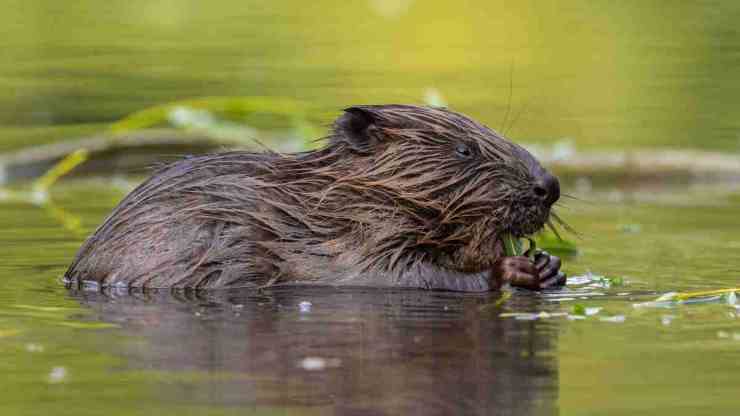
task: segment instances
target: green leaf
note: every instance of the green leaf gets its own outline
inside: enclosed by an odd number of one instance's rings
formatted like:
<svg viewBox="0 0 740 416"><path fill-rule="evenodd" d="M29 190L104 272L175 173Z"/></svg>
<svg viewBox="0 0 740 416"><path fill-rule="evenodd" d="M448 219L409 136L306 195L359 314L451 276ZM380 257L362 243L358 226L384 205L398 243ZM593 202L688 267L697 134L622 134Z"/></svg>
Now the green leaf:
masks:
<svg viewBox="0 0 740 416"><path fill-rule="evenodd" d="M560 238L550 231L544 231L535 237L537 244L541 249L560 256L573 256L577 254L578 250L576 245L574 242Z"/></svg>
<svg viewBox="0 0 740 416"><path fill-rule="evenodd" d="M222 117L227 120L241 121L245 116L254 113L263 113L284 116L291 120L304 120L303 115L307 113L307 105L291 99L270 97L205 97L193 99L177 101L154 106L138 111L111 125L109 129L114 133L121 133L168 124L173 110L180 108L186 108L196 110L206 110L210 113Z"/></svg>
<svg viewBox="0 0 740 416"><path fill-rule="evenodd" d="M507 233L502 238L504 249L505 254L507 257L516 256L521 256L524 252L521 240Z"/></svg>
<svg viewBox="0 0 740 416"><path fill-rule="evenodd" d="M586 314L586 308L584 305L580 304L575 304L574 306L573 304L572 312L574 315L578 315L585 316Z"/></svg>

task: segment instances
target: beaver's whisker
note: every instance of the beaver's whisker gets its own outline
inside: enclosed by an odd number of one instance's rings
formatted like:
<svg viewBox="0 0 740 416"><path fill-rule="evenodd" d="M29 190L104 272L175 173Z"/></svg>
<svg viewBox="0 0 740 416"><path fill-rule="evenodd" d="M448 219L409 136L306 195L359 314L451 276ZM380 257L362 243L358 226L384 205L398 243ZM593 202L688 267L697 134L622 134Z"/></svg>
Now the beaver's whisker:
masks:
<svg viewBox="0 0 740 416"><path fill-rule="evenodd" d="M579 201L583 201L584 200L580 198L570 194L562 193L561 192L560 196L566 198L575 200Z"/></svg>
<svg viewBox="0 0 740 416"><path fill-rule="evenodd" d="M568 194L561 194L562 198L563 197L577 201L581 203L592 204L593 202L587 199L582 198L578 197Z"/></svg>
<svg viewBox="0 0 740 416"><path fill-rule="evenodd" d="M573 210L577 208L572 206L573 205L568 205L565 203L561 201L559 201L553 205L554 208L570 210Z"/></svg>
<svg viewBox="0 0 740 416"><path fill-rule="evenodd" d="M559 216L555 212L551 212L550 216L557 222L560 226L571 234L578 238L582 238L582 234L580 233L571 226L566 222Z"/></svg>
<svg viewBox="0 0 740 416"><path fill-rule="evenodd" d="M558 239L558 240L562 241L563 240L556 228L555 223L554 225L551 219L548 219L546 223L547 227L555 234Z"/></svg>

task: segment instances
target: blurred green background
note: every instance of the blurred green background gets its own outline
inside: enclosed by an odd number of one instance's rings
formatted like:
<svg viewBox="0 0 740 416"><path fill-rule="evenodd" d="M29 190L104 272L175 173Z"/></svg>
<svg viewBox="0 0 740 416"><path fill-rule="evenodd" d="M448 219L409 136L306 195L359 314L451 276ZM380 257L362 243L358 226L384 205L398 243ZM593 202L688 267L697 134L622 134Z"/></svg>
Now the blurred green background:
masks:
<svg viewBox="0 0 740 416"><path fill-rule="evenodd" d="M263 96L292 98L310 104L310 120L325 126L346 106L361 103L423 103L426 96L438 94L454 109L472 116L518 141L547 143L568 138L580 149L685 148L738 152L740 148L740 2L682 1L427 1L402 0L326 1L215 1L171 0L83 1L3 0L0 24L0 151L78 137L105 129L108 124L138 110L179 99L210 96ZM272 127L281 120L257 120L258 127Z"/></svg>

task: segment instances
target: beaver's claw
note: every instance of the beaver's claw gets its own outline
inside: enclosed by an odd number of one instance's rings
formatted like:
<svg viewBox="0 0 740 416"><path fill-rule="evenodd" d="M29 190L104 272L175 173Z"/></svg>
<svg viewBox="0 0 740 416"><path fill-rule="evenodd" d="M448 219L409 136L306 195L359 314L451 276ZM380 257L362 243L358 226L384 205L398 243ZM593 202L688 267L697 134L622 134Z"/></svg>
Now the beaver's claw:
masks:
<svg viewBox="0 0 740 416"><path fill-rule="evenodd" d="M557 256L552 256L547 252L538 250L535 254L533 262L529 257L521 256L504 257L495 263L494 268L494 275L497 275L501 282L511 284L512 286L521 287L533 290L539 290L559 287L565 285L566 281L566 274L560 271L561 261Z"/></svg>

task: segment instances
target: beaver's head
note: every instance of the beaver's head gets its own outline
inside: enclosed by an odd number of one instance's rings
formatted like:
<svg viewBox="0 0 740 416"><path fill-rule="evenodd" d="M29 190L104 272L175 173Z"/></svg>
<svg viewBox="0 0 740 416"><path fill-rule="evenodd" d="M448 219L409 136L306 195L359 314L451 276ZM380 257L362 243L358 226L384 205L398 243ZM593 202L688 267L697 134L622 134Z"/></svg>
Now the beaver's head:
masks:
<svg viewBox="0 0 740 416"><path fill-rule="evenodd" d="M502 137L494 131L465 116L445 109L403 105L351 106L336 122L330 146L342 148L350 155L363 161L361 171L352 175L351 181L362 180L364 186L382 190L383 194L393 196L398 211L406 211L418 217L420 226L424 228L423 239L446 245L482 244L485 239L498 239L504 232L521 237L537 232L549 221L552 206L560 196L559 182L526 150Z"/></svg>

